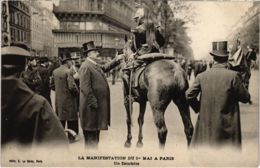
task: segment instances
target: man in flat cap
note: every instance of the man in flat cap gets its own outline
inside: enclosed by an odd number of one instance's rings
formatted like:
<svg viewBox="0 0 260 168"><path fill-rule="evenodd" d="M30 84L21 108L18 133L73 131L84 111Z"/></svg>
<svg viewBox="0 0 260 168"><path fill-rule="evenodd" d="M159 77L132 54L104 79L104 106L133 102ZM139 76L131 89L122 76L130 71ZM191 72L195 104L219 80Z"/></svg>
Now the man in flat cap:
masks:
<svg viewBox="0 0 260 168"><path fill-rule="evenodd" d="M69 131L68 137L70 142L72 143L76 141L78 141L78 136L77 136L79 132L78 123L78 117L77 98L79 95L79 91L77 86L73 77L73 73L70 68L71 68L72 64L72 59L70 53L64 53L62 59L62 65L58 68L53 71L53 75L55 90L55 110L65 130L67 123L67 129L72 130L75 132L71 135Z"/></svg>
<svg viewBox="0 0 260 168"><path fill-rule="evenodd" d="M1 80L2 84L2 90L1 95L2 99L1 112L1 128L2 132L1 137L1 144L3 149L10 149L7 147L14 144L31 149L31 147L45 145L53 145L53 149L58 149L55 147L62 145L68 145L66 136L58 119L47 100L41 96L35 93L19 78L21 73L25 69L26 63L26 58L30 57L30 53L22 48L14 46L10 46L6 47L2 47L1 51L2 63L2 76Z"/></svg>
<svg viewBox="0 0 260 168"><path fill-rule="evenodd" d="M213 51L209 53L213 56L214 63L211 69L200 74L196 77L195 81L192 86L188 89L186 93L186 97L197 114L199 113L195 130L192 141L192 146L208 145L217 147L224 145L229 145L237 147L241 147L241 130L240 117L239 102L247 103L250 99L250 96L247 90L243 84L241 79L238 73L234 71L227 69L228 54L226 41L219 42L213 42ZM197 97L200 93L200 99L198 102Z"/></svg>
<svg viewBox="0 0 260 168"><path fill-rule="evenodd" d="M81 127L82 127L85 140L85 148L97 148L99 140L100 130L108 130L108 126L110 125L110 93L109 86L104 73L109 71L118 65L119 65L120 61L123 57L118 56L110 62L102 66L97 63L99 52L95 46L93 41L91 41L83 44L83 56L85 60L82 64L79 70L80 88L80 113Z"/></svg>

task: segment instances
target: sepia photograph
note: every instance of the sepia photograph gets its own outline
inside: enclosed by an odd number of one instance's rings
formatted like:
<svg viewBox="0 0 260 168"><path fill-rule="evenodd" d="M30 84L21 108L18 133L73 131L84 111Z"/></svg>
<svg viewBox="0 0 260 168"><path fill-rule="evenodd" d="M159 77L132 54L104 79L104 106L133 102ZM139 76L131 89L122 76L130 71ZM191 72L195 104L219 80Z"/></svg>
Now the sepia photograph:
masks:
<svg viewBox="0 0 260 168"><path fill-rule="evenodd" d="M259 23L260 1L252 0L1 0L1 167L259 167Z"/></svg>

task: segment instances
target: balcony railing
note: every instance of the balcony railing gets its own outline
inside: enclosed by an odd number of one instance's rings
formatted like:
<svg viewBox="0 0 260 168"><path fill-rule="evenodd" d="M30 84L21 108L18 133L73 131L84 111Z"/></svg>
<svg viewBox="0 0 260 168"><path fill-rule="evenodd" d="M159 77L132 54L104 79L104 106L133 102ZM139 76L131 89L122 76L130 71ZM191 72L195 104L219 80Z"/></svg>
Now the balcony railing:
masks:
<svg viewBox="0 0 260 168"><path fill-rule="evenodd" d="M126 11L119 9L115 7L108 2L104 3L102 6L92 5L91 6L87 5L84 6L80 5L78 1L70 1L66 2L66 1L62 3L61 6L54 6L53 10L55 14L58 13L81 13L79 14L85 13L100 14L106 16L111 19L124 25L128 27L128 28L132 27L133 24L132 15L130 11L129 10L127 14Z"/></svg>

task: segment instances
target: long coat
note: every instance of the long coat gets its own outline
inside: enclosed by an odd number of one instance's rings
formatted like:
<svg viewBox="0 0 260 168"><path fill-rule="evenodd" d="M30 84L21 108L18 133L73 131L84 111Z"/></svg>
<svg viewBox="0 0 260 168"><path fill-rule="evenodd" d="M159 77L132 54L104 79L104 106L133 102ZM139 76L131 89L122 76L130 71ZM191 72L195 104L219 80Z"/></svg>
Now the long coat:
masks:
<svg viewBox="0 0 260 168"><path fill-rule="evenodd" d="M199 112L195 132L193 136L192 143L195 146L201 144L205 145L210 144L210 145L231 144L237 146L241 146L241 132L239 102L247 103L250 99L250 95L244 86L237 72L226 69L226 65L222 64L215 64L211 69L198 75L193 84L186 92L186 97L190 103L192 103L196 112ZM197 101L197 97L200 92L200 102Z"/></svg>
<svg viewBox="0 0 260 168"><path fill-rule="evenodd" d="M77 112L77 97L79 93L79 91L75 83L72 72L69 68L64 65L61 65L60 67L54 70L53 75L54 82L55 88L55 104L56 112L60 120L74 121L78 119Z"/></svg>
<svg viewBox="0 0 260 168"><path fill-rule="evenodd" d="M50 75L51 77L50 70L49 71L48 67L45 67L41 65L40 64L37 68L40 76L41 76L42 82L42 86L39 94L43 96L43 97L47 99L51 106L51 100L50 96L51 92L50 83Z"/></svg>
<svg viewBox="0 0 260 168"><path fill-rule="evenodd" d="M2 92L1 94L2 98L1 115L2 113L1 120L2 124L1 128L2 130L1 139L2 147L10 143L18 143L30 147L34 144L42 144L68 145L68 141L61 124L56 115L47 101L41 96L37 94L30 90L28 86L20 80L16 79L2 79Z"/></svg>
<svg viewBox="0 0 260 168"><path fill-rule="evenodd" d="M109 63L108 63L103 66L98 65L94 62L86 59L82 64L79 70L80 86L80 114L81 126L83 130L90 131L103 130L107 130L110 123L110 92L108 83L105 76L104 72L107 72L119 64L116 60L113 60Z"/></svg>

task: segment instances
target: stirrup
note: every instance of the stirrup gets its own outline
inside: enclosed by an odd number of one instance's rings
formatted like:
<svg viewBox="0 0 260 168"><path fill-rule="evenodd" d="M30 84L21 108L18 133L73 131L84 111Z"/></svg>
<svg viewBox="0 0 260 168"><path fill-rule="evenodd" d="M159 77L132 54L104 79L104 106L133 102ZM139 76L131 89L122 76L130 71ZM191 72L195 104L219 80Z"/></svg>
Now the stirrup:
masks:
<svg viewBox="0 0 260 168"><path fill-rule="evenodd" d="M132 95L128 95L126 96L126 100L129 101L130 98L132 99L132 102L134 102L134 100L138 97ZM131 96L131 97L130 97Z"/></svg>

